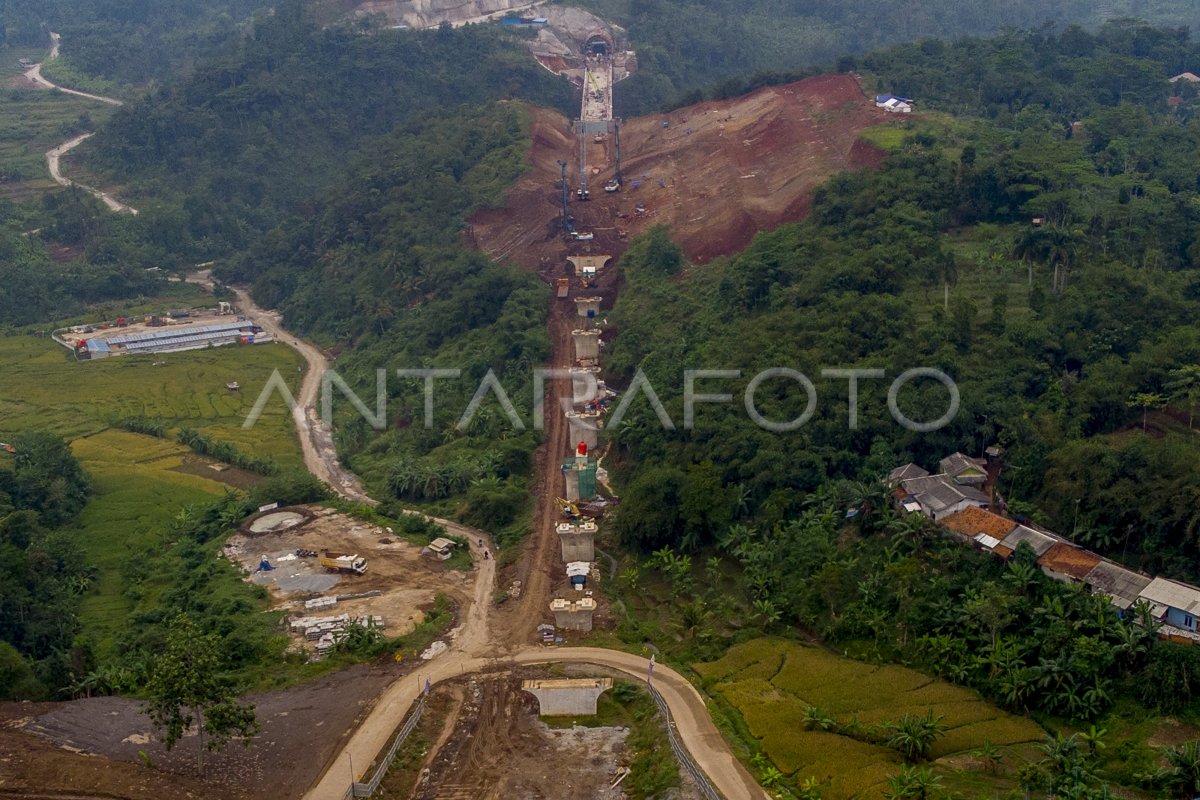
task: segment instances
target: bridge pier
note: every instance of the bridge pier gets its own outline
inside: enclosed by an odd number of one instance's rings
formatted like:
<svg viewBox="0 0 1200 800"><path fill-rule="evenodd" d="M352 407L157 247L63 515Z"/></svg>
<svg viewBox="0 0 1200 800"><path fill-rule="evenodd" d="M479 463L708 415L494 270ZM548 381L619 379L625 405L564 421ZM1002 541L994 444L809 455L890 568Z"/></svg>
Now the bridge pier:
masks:
<svg viewBox="0 0 1200 800"><path fill-rule="evenodd" d="M613 686L612 678L604 678L527 680L522 682L522 690L530 693L539 701L539 716L559 716L596 715L599 696Z"/></svg>

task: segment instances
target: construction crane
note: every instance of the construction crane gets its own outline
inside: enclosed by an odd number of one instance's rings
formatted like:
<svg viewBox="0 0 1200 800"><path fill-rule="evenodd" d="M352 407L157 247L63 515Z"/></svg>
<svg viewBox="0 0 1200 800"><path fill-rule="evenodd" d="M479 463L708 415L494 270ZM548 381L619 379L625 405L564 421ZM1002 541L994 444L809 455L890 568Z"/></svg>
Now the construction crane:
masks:
<svg viewBox="0 0 1200 800"><path fill-rule="evenodd" d="M620 191L623 181L621 172L620 159L619 124L619 120L613 119L614 131L615 158L616 168L614 176L604 187L606 192L612 193Z"/></svg>
<svg viewBox="0 0 1200 800"><path fill-rule="evenodd" d="M620 121L614 118L614 134L615 156L615 163L616 167L615 174L615 179L618 184L623 183L623 177L621 171L620 142L619 133L619 127Z"/></svg>
<svg viewBox="0 0 1200 800"><path fill-rule="evenodd" d="M581 131L579 138L580 144L580 169L581 187L576 191L577 200L584 201L590 200L589 192L587 188L586 157L586 148L587 144L586 131Z"/></svg>
<svg viewBox="0 0 1200 800"><path fill-rule="evenodd" d="M561 191L562 221L564 232L568 234L574 233L574 228L570 220L568 211L569 189L566 172L567 162L560 159L559 163L561 171Z"/></svg>

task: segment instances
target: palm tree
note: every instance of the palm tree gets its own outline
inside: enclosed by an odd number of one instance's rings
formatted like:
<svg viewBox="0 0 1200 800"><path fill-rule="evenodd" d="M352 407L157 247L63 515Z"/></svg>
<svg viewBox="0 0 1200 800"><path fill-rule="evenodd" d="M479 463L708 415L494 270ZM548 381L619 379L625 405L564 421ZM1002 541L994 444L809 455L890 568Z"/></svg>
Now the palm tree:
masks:
<svg viewBox="0 0 1200 800"><path fill-rule="evenodd" d="M983 744L973 753L974 757L980 760L989 773L996 774L999 770L1000 765L1003 759L1003 752L989 740L985 740Z"/></svg>
<svg viewBox="0 0 1200 800"><path fill-rule="evenodd" d="M1041 782L1049 792L1050 796L1066 799L1088 797L1088 788L1096 779L1092 766L1092 760L1084 748L1077 733L1065 738L1061 733L1050 738L1038 746L1045 756L1036 766L1033 777Z"/></svg>
<svg viewBox="0 0 1200 800"><path fill-rule="evenodd" d="M925 759L929 754L934 744L948 729L940 721L944 718L940 716L935 717L931 709L924 717L916 716L908 713L897 723L885 727L892 732L886 745L898 750L907 761L914 762Z"/></svg>
<svg viewBox="0 0 1200 800"><path fill-rule="evenodd" d="M781 618L780 612L773 602L766 598L759 598L752 603L757 616L763 620L764 627L768 628L775 623Z"/></svg>
<svg viewBox="0 0 1200 800"><path fill-rule="evenodd" d="M827 732L836 730L838 726L836 719L826 713L824 710L817 706L809 706L804 709L802 721L804 728L811 731L815 730Z"/></svg>
<svg viewBox="0 0 1200 800"><path fill-rule="evenodd" d="M818 782L816 778L810 776L803 781L795 793L797 800L821 800L821 794Z"/></svg>
<svg viewBox="0 0 1200 800"><path fill-rule="evenodd" d="M1020 259L1026 264L1029 289L1033 284L1033 262L1044 260L1048 252L1046 237L1042 230L1038 228L1030 227L1025 229L1014 241L1012 251L1013 256Z"/></svg>
<svg viewBox="0 0 1200 800"><path fill-rule="evenodd" d="M1021 594L1025 594L1037 581L1039 570L1031 564L1019 561L1011 561L1008 565L1003 580L1018 590Z"/></svg>
<svg viewBox="0 0 1200 800"><path fill-rule="evenodd" d="M763 787L769 789L777 788L784 780L784 775L779 769L772 765L768 765L760 771L760 782Z"/></svg>
<svg viewBox="0 0 1200 800"><path fill-rule="evenodd" d="M679 627L687 634L689 639L695 639L698 634L707 628L707 623L713 615L702 598L697 597L681 607Z"/></svg>
<svg viewBox="0 0 1200 800"><path fill-rule="evenodd" d="M928 767L919 768L906 765L899 774L888 779L888 787L883 796L889 800L925 800L942 788L942 780Z"/></svg>

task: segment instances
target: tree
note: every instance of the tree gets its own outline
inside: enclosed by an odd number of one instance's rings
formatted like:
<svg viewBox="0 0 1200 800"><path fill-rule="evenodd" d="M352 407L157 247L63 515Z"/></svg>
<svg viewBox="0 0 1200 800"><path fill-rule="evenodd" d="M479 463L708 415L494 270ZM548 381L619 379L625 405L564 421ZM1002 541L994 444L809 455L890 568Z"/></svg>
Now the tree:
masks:
<svg viewBox="0 0 1200 800"><path fill-rule="evenodd" d="M934 715L931 709L924 717L907 714L897 723L886 726L892 733L887 742L888 746L898 750L907 761L914 762L927 758L934 744L948 729L941 723L942 717Z"/></svg>
<svg viewBox="0 0 1200 800"><path fill-rule="evenodd" d="M11 443L15 449L12 498L17 509L35 509L46 526L61 525L75 516L83 507L90 492L90 483L86 474L66 443L60 436L46 431L26 431L14 437Z"/></svg>
<svg viewBox="0 0 1200 800"><path fill-rule="evenodd" d="M885 791L885 797L889 800L925 800L942 788L942 780L928 767L919 768L911 766L905 766L898 775L893 776L888 779L888 787Z"/></svg>
<svg viewBox="0 0 1200 800"><path fill-rule="evenodd" d="M1003 759L1003 752L989 740L985 740L984 742L973 754L975 758L979 759L989 773L996 774Z"/></svg>
<svg viewBox="0 0 1200 800"><path fill-rule="evenodd" d="M1141 408L1143 412L1142 430L1145 434L1147 425L1147 416L1149 408L1160 408L1165 405L1166 399L1163 395L1156 393L1140 392L1131 396L1127 403L1130 408Z"/></svg>
<svg viewBox="0 0 1200 800"><path fill-rule="evenodd" d="M835 730L838 726L836 719L831 716L818 706L809 706L805 708L803 715L803 725L806 730L830 731Z"/></svg>
<svg viewBox="0 0 1200 800"><path fill-rule="evenodd" d="M149 699L146 711L157 728L164 732L164 744L169 751L194 723L198 734L197 765L202 768L203 749L218 750L233 736L241 737L246 747L259 729L253 706L239 703L233 689L219 674L222 650L220 638L214 633L203 634L186 614L178 614L170 625L165 646L155 664L146 688Z"/></svg>
<svg viewBox="0 0 1200 800"><path fill-rule="evenodd" d="M1162 748L1160 751L1167 762L1166 766L1159 769L1155 775L1155 782L1176 797L1194 797L1200 794L1200 740L1192 740L1175 747Z"/></svg>
<svg viewBox="0 0 1200 800"><path fill-rule="evenodd" d="M1045 756L1028 771L1024 778L1026 788L1041 788L1046 790L1050 796L1064 800L1081 800L1095 796L1092 786L1097 779L1093 770L1094 760L1081 742L1077 734L1066 737L1058 733L1038 746Z"/></svg>
<svg viewBox="0 0 1200 800"><path fill-rule="evenodd" d="M1169 391L1172 398L1186 401L1188 408L1188 423L1189 429L1194 429L1195 408L1200 401L1200 365L1189 365L1170 371L1172 380L1165 384L1165 388Z"/></svg>

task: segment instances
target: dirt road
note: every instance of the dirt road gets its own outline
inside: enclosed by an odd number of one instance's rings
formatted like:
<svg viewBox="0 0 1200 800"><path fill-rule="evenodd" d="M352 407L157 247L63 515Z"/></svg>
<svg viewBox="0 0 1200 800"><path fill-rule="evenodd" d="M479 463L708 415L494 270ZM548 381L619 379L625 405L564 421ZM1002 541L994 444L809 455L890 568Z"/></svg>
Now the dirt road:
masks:
<svg viewBox="0 0 1200 800"><path fill-rule="evenodd" d="M46 153L47 166L53 181L62 186L75 185L99 199L112 211L137 214L137 209L122 203L101 190L77 182L63 176L60 169L60 159L67 153L92 136L92 132L75 137L52 149ZM29 68L24 75L34 86L49 89L56 89L65 93L117 106L123 105L122 101L116 99L65 88L52 83L41 76L42 63L38 63ZM46 61L57 58L59 50L60 34L50 33L52 45Z"/></svg>
<svg viewBox="0 0 1200 800"><path fill-rule="evenodd" d="M41 76L42 61L30 67L23 75L35 86L50 89L57 89L61 92L117 106L124 105L121 100L71 89L53 84ZM60 35L51 31L52 46L46 60L50 61L56 59L59 53Z"/></svg>
<svg viewBox="0 0 1200 800"><path fill-rule="evenodd" d="M236 296L238 309L253 320L277 340L291 347L306 360L307 368L292 410L293 419L301 446L306 467L313 474L333 489L340 496L351 501L375 505L379 503L367 495L358 477L343 467L338 460L330 428L320 418L317 411L317 400L324 374L330 363L325 354L316 347L284 329L278 312L265 310L256 304L244 288L230 287ZM212 288L211 270L188 274L187 281Z"/></svg>
<svg viewBox="0 0 1200 800"><path fill-rule="evenodd" d="M47 166L53 180L60 185L65 186L75 185L99 199L112 211L128 213L136 215L138 210L115 199L107 193L95 188L72 180L63 176L60 170L60 161L61 157L95 134L88 133L76 137L52 149L46 153Z"/></svg>

